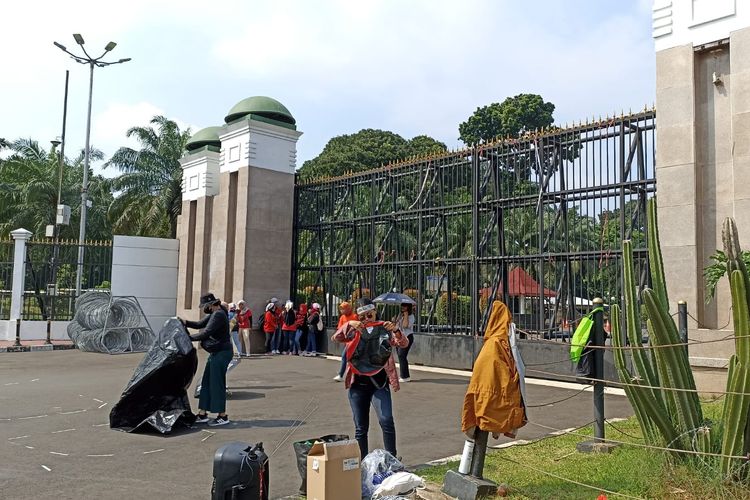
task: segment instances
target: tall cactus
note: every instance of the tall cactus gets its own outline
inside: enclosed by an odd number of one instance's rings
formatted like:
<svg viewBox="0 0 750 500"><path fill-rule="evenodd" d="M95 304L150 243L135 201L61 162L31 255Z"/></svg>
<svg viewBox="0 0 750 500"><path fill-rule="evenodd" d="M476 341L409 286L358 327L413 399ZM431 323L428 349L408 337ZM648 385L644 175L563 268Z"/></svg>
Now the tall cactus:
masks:
<svg viewBox="0 0 750 500"><path fill-rule="evenodd" d="M696 434L703 425L703 417L686 351L679 345L680 341L677 329L668 310L668 301L661 254L656 226L656 212L655 201L651 199L648 206L649 226L648 250L653 289L643 290L643 301L647 314L650 343L653 347L650 358L641 348L632 350L633 365L638 376L633 378L627 368L624 353L616 348L615 362L621 380L634 385L626 392L633 406L645 436L653 443L658 442L653 430L658 430L663 444L678 449L695 446L704 447L711 440ZM630 241L623 241L623 274L624 300L627 335L631 346L642 347L641 327L638 315L639 307L634 275L632 245ZM613 334L613 344L617 347L623 346L619 328ZM615 307L615 313L619 319L619 309Z"/></svg>
<svg viewBox="0 0 750 500"><path fill-rule="evenodd" d="M730 281L736 353L730 357L727 385L723 416L724 432L722 439L722 454L727 456L721 458L721 471L723 476L731 476L740 466L740 460L726 457L745 455L750 445L750 431L748 417L750 406L750 282L747 269L742 259L738 235L735 223L730 217L724 220L722 235Z"/></svg>
<svg viewBox="0 0 750 500"><path fill-rule="evenodd" d="M652 289L644 289L642 296L652 348L650 359L641 349L633 349L632 356L636 377L628 369L625 351L615 348L614 359L620 379L628 384L625 389L648 443L658 444L659 438L671 448L692 449L703 452L717 452L712 447L712 429L704 420L687 352L682 348L677 328L670 314L657 228L655 199L651 199L648 206L648 247ZM750 448L750 275L742 259L736 226L730 218L723 225L723 240L731 288L736 353L730 357L726 397L724 405L721 447L720 467L723 476L732 479L740 478L744 459L728 458L735 456L747 456ZM624 241L623 249L624 323L628 340L633 347L642 346L641 339L631 242ZM612 316L614 320L612 341L615 347L623 347L623 337L620 330L621 318L619 307L612 305ZM672 456L684 458L676 450Z"/></svg>

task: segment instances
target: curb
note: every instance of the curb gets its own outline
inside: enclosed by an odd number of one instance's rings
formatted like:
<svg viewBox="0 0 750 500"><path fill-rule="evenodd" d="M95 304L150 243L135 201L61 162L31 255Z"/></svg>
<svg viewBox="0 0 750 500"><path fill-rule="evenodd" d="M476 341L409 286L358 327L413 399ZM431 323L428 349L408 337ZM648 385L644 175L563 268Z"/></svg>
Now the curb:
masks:
<svg viewBox="0 0 750 500"><path fill-rule="evenodd" d="M16 346L0 347L0 353L31 352L49 351L68 350L76 349L76 346L71 344L54 344L52 345L26 345Z"/></svg>

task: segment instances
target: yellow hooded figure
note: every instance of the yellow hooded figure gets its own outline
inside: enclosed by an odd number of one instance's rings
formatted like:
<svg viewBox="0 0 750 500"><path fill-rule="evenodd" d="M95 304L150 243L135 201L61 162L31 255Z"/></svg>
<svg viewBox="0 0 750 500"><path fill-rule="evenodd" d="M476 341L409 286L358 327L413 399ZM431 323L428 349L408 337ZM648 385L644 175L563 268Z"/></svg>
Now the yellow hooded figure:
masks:
<svg viewBox="0 0 750 500"><path fill-rule="evenodd" d="M465 396L462 414L462 431L473 439L476 427L483 431L491 432L495 437L500 434L513 438L517 429L525 425L527 420L522 396L520 376L511 350L509 331L512 320L510 312L502 301L494 301L484 338L484 344L475 363L470 383Z"/></svg>

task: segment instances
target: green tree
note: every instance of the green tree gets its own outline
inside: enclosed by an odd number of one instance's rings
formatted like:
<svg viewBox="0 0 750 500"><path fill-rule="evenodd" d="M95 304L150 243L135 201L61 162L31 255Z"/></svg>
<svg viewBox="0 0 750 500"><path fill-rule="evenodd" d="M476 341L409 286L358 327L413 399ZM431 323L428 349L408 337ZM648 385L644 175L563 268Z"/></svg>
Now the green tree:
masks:
<svg viewBox="0 0 750 500"><path fill-rule="evenodd" d="M19 139L6 144L11 153L6 159L0 161L0 235L6 235L12 230L23 227L33 232L36 237L44 237L46 225L54 224L56 212L59 174L59 155L56 150L46 151L36 141L29 139ZM110 239L112 234L106 218L107 209L112 199L109 180L89 172L89 197L93 206L88 210L87 227L87 238L92 239ZM74 160L64 159L61 197L62 203L71 206L72 211L70 225L60 227L60 237L65 238L77 238L80 218L80 192L83 175L83 151ZM103 158L102 152L92 148L91 159L97 161Z"/></svg>
<svg viewBox="0 0 750 500"><path fill-rule="evenodd" d="M491 141L499 137L517 137L524 132L549 127L554 122L553 113L556 106L550 102L545 102L541 95L533 94L520 94L513 97L508 97L501 103L494 103L479 108L464 122L459 125L460 138L465 144L472 146Z"/></svg>
<svg viewBox="0 0 750 500"><path fill-rule="evenodd" d="M312 179L320 177L332 177L342 175L348 172L360 172L374 168L415 155L421 155L446 151L446 145L425 135L417 136L410 140L405 139L399 135L392 132L373 129L364 129L354 134L343 135L332 138L317 157L305 162L298 172L303 179Z"/></svg>
<svg viewBox="0 0 750 500"><path fill-rule="evenodd" d="M190 128L182 132L176 123L163 116L154 116L150 122L152 126L146 127L132 127L127 132L127 137L135 137L141 145L141 149L137 151L127 147L121 147L105 165L115 167L121 172L120 176L113 180L113 188L120 193L114 200L109 208L109 215L115 232L131 235L174 238L176 234L177 218L181 212L182 190L182 171L179 160L191 135Z"/></svg>

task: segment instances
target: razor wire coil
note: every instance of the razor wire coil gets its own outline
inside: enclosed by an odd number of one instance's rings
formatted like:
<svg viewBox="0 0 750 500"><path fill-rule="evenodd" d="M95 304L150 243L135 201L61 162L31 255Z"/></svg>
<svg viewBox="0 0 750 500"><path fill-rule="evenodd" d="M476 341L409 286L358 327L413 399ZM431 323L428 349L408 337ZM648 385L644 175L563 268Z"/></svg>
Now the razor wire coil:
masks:
<svg viewBox="0 0 750 500"><path fill-rule="evenodd" d="M150 327L138 302L135 297L114 297L108 292L91 291L84 294L76 299L76 312L73 320L68 326L67 331L69 337L79 349L86 352L101 352L111 354L146 351L155 343L156 337Z"/></svg>

